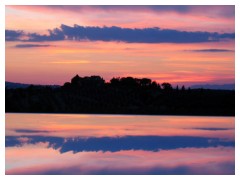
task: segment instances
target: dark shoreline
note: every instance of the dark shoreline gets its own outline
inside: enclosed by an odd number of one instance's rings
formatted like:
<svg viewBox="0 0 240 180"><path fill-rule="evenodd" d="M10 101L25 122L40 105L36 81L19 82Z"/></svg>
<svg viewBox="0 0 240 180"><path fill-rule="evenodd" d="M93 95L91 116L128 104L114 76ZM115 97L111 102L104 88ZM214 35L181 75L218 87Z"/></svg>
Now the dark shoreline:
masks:
<svg viewBox="0 0 240 180"><path fill-rule="evenodd" d="M166 82L161 84L146 78L140 79L130 77L118 78L114 78L109 82L107 82L99 76L83 77L76 75L70 82L66 82L63 86L56 88L57 87L34 86L32 85L27 88L5 89L5 112L10 113L54 113L77 114L94 114L139 115L159 115L192 116L235 116L235 91L229 90L189 89L191 88L179 87L173 88L171 84Z"/></svg>

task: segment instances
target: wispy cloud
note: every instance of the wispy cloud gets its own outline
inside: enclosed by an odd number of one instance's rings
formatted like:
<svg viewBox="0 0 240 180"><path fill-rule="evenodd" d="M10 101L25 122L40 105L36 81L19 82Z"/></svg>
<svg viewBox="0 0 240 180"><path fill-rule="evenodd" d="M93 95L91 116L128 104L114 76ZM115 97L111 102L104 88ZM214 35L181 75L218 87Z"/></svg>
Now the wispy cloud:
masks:
<svg viewBox="0 0 240 180"><path fill-rule="evenodd" d="M196 50L188 50L186 51L197 52L234 52L234 50L224 49L198 49Z"/></svg>
<svg viewBox="0 0 240 180"><path fill-rule="evenodd" d="M57 61L49 62L47 63L54 64L88 64L91 62L87 60L73 60L71 61Z"/></svg>
<svg viewBox="0 0 240 180"><path fill-rule="evenodd" d="M15 129L14 131L18 133L48 133L49 131L42 130L38 130L26 129Z"/></svg>
<svg viewBox="0 0 240 180"><path fill-rule="evenodd" d="M38 44L18 44L14 47L19 48L34 48L43 47L47 47L52 46L47 44L42 45Z"/></svg>
<svg viewBox="0 0 240 180"><path fill-rule="evenodd" d="M70 60L66 61L56 61L48 62L46 63L53 64L88 64L93 63L93 62L92 62L88 60ZM125 62L113 61L95 61L94 60L94 64L126 64L124 63L129 64L129 62Z"/></svg>
<svg viewBox="0 0 240 180"><path fill-rule="evenodd" d="M202 130L215 131L227 130L231 130L234 128L191 128L193 129Z"/></svg>

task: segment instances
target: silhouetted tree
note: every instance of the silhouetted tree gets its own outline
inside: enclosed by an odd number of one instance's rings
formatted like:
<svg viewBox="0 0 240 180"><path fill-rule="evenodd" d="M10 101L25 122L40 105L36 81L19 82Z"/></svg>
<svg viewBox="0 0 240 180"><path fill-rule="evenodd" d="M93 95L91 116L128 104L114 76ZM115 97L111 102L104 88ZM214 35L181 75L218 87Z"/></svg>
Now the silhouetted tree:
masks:
<svg viewBox="0 0 240 180"><path fill-rule="evenodd" d="M183 91L185 91L185 86L183 85L181 89Z"/></svg>
<svg viewBox="0 0 240 180"><path fill-rule="evenodd" d="M116 78L112 78L110 81L111 85L116 86L118 86L120 83L120 77Z"/></svg>
<svg viewBox="0 0 240 180"><path fill-rule="evenodd" d="M150 86L151 84L151 79L146 78L142 78L141 80L140 78L140 85L144 87Z"/></svg>
<svg viewBox="0 0 240 180"><path fill-rule="evenodd" d="M120 81L121 85L129 87L136 87L137 85L137 83L135 79L131 77L125 77L127 78L124 77L120 79Z"/></svg>
<svg viewBox="0 0 240 180"><path fill-rule="evenodd" d="M153 81L150 86L151 88L155 89L159 89L160 85L159 87L159 83L158 85L155 81Z"/></svg>
<svg viewBox="0 0 240 180"><path fill-rule="evenodd" d="M82 79L78 74L72 78L71 81L71 85L78 87L80 87L82 84Z"/></svg>
<svg viewBox="0 0 240 180"><path fill-rule="evenodd" d="M168 91L172 90L173 89L171 84L169 83L164 82L164 83L161 84L163 88L163 90Z"/></svg>
<svg viewBox="0 0 240 180"><path fill-rule="evenodd" d="M70 82L66 82L65 84L64 82L63 88L70 88L71 87L71 83Z"/></svg>
<svg viewBox="0 0 240 180"><path fill-rule="evenodd" d="M93 87L100 87L104 85L105 81L104 79L99 76L92 76L88 77L84 77L82 82L84 86Z"/></svg>

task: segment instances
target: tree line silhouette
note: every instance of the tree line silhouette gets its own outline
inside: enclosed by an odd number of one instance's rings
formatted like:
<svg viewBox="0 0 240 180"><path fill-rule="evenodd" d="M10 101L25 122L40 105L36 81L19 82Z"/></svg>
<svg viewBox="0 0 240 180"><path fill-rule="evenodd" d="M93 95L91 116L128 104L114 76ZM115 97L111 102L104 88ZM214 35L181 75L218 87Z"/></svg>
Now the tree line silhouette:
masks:
<svg viewBox="0 0 240 180"><path fill-rule="evenodd" d="M56 88L44 86L34 86L32 85L27 88L6 89L5 103L6 112L21 112L56 113L88 113L111 114L141 114L164 115L209 115L230 116L234 116L235 112L235 91L225 90L191 89L190 88L186 89L185 86L173 88L171 84L166 82L160 84L148 78L143 78L123 77L113 78L107 83L103 78L99 76L81 77L77 75L71 79L71 82L67 82L62 86Z"/></svg>

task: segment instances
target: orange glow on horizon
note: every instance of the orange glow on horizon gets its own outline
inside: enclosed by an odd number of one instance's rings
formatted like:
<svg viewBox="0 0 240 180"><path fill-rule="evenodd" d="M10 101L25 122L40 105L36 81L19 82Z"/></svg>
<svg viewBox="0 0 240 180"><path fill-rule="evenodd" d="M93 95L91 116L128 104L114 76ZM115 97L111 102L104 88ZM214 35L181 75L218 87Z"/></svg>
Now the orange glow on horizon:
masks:
<svg viewBox="0 0 240 180"><path fill-rule="evenodd" d="M160 83L164 82L177 83L213 83L221 79L222 83L229 83L234 82L234 52L219 53L193 52L191 50L212 48L219 49L223 49L227 47L229 50L234 49L234 44L228 42L216 43L184 44L173 44L169 43L159 44L149 44L105 42L74 42L69 41L50 44L48 48L35 48L29 52L27 48L15 48L16 42L7 42L6 47L6 80L14 82L41 84L62 84L68 81L77 73L81 76L100 75L107 81L114 77L132 76L137 78L144 77L150 78ZM58 69L58 71L52 71L52 69Z"/></svg>

